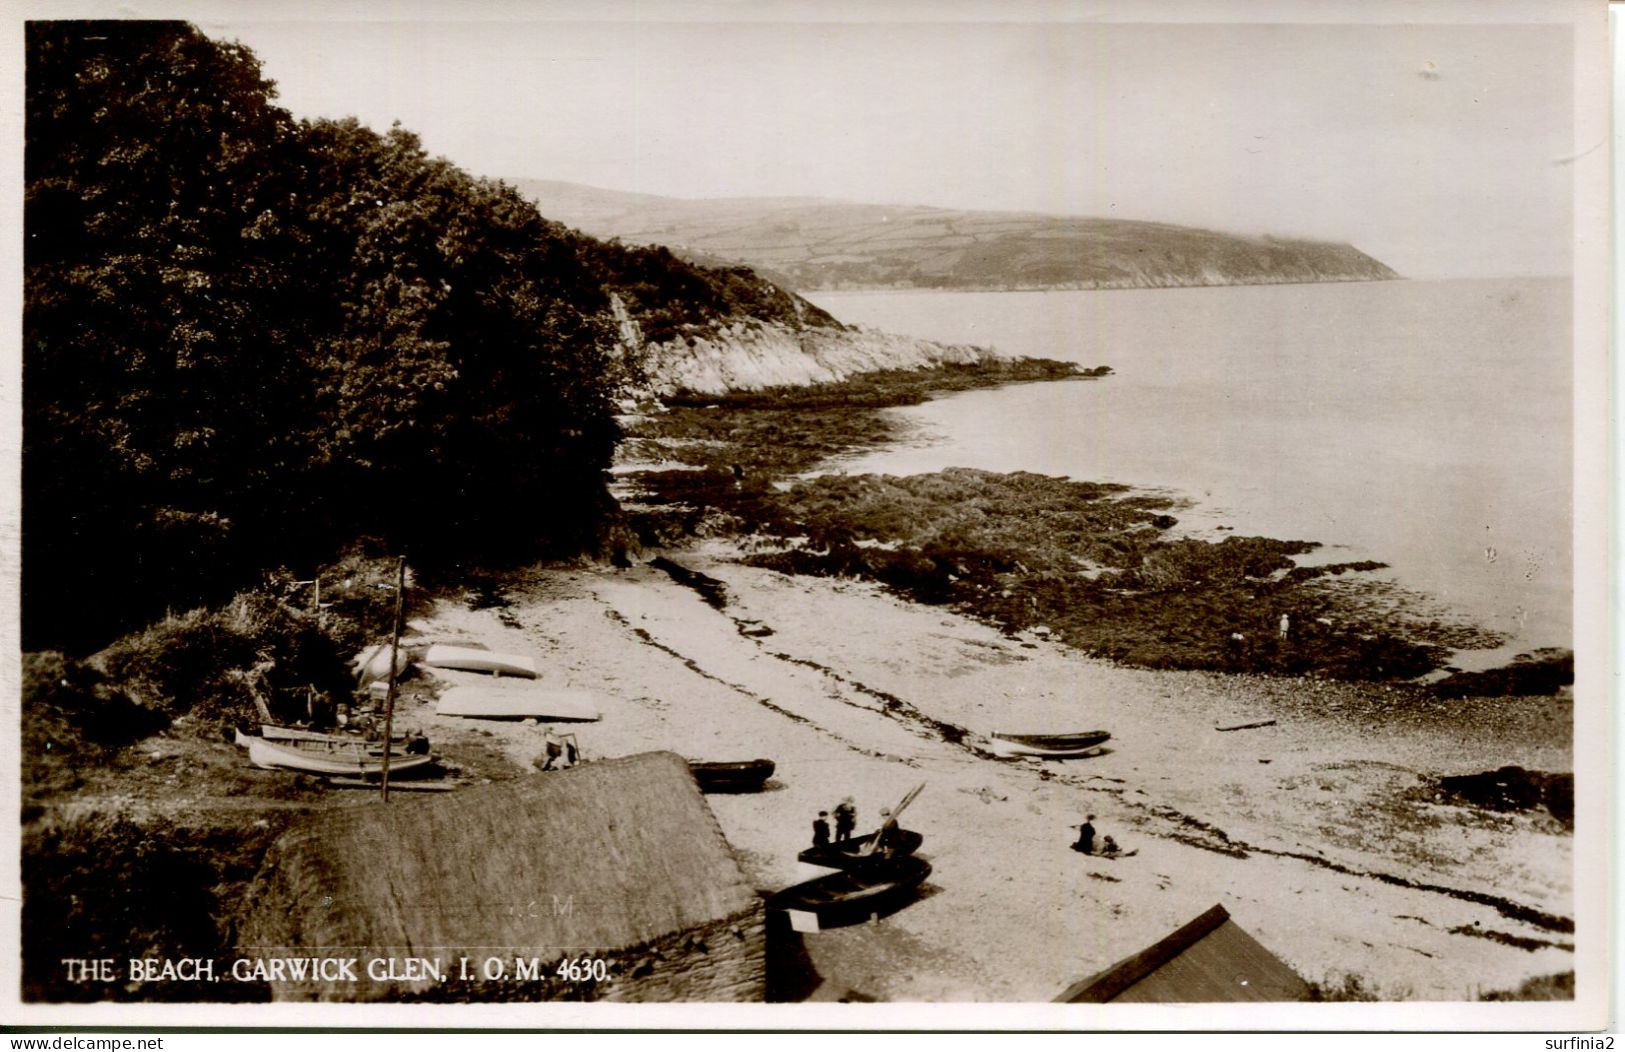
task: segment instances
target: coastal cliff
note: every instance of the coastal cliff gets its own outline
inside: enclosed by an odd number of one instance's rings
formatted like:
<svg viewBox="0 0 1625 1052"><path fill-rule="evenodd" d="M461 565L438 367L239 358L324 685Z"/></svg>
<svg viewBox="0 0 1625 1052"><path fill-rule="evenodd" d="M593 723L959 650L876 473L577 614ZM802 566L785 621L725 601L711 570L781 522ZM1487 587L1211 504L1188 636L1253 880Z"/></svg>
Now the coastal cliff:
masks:
<svg viewBox="0 0 1625 1052"><path fill-rule="evenodd" d="M1254 236L1136 220L867 204L808 198L684 200L539 180L510 180L544 215L598 237L666 246L687 260L707 265L738 260L781 286L805 291L850 288L1031 289L1095 289L1383 280L1399 278L1391 268L1349 244L1270 236Z"/></svg>
<svg viewBox="0 0 1625 1052"><path fill-rule="evenodd" d="M794 328L783 323L750 319L725 324L706 335L674 339L641 348L652 392L665 395L678 391L711 394L838 382L860 373L985 363L1001 357L990 348L940 343L868 329L812 327Z"/></svg>

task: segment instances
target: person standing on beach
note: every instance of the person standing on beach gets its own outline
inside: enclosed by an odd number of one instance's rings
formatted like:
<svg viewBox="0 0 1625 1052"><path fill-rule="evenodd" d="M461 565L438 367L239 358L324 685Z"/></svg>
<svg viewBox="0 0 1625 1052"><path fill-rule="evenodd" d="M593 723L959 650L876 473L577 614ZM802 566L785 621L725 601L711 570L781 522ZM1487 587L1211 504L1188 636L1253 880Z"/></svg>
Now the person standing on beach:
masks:
<svg viewBox="0 0 1625 1052"><path fill-rule="evenodd" d="M820 811L813 824L813 847L823 847L828 845L830 841L830 826L827 820L828 811Z"/></svg>
<svg viewBox="0 0 1625 1052"><path fill-rule="evenodd" d="M1279 623L1279 638L1283 640L1287 639L1290 629L1290 619L1288 614L1282 613Z"/></svg>
<svg viewBox="0 0 1625 1052"><path fill-rule="evenodd" d="M1086 822L1079 827L1079 838L1073 846L1074 850L1087 854L1092 854L1094 845L1095 829L1092 823L1095 816L1091 814L1086 817Z"/></svg>
<svg viewBox="0 0 1625 1052"><path fill-rule="evenodd" d="M856 809L851 797L846 797L835 809L835 839L840 840L848 839L854 833L856 818Z"/></svg>

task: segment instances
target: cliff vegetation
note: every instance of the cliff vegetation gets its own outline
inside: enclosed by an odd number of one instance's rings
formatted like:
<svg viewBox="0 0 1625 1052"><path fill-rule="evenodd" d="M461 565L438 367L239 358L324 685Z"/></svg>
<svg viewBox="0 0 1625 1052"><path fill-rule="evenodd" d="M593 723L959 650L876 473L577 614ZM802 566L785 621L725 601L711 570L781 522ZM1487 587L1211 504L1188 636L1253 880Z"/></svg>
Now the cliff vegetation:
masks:
<svg viewBox="0 0 1625 1052"><path fill-rule="evenodd" d="M662 248L602 243L545 218L514 189L427 155L416 135L398 126L380 134L352 120L297 120L274 103L275 89L248 48L212 40L181 21L36 21L27 26L23 459L23 626L25 647L87 651L166 612L222 601L272 567L319 565L364 535L421 562L576 553L599 545L616 513L604 475L617 442L616 399L644 383L643 347L687 347L748 322L791 339L811 328L836 341L844 329L832 317L741 267L692 266Z"/></svg>

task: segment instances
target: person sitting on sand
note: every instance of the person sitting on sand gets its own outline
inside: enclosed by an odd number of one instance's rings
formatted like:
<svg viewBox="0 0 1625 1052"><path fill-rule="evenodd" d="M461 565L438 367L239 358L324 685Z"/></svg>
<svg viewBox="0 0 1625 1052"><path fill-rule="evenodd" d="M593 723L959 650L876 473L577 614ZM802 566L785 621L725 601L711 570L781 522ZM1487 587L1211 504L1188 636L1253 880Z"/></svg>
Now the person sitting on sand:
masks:
<svg viewBox="0 0 1625 1052"><path fill-rule="evenodd" d="M563 754L563 744L552 729L548 728L544 735L544 752L546 759L540 770L545 771L552 770L555 764Z"/></svg>
<svg viewBox="0 0 1625 1052"><path fill-rule="evenodd" d="M1095 829L1092 823L1095 816L1090 814L1079 828L1079 836L1073 846L1074 850L1087 854L1092 854L1094 845Z"/></svg>
<svg viewBox="0 0 1625 1052"><path fill-rule="evenodd" d="M835 821L835 839L844 840L850 838L855 830L856 814L856 809L851 797L846 797L835 809L834 815Z"/></svg>
<svg viewBox="0 0 1625 1052"><path fill-rule="evenodd" d="M830 841L830 827L827 817L828 811L820 811L813 824L813 847L823 847L828 845Z"/></svg>
<svg viewBox="0 0 1625 1052"><path fill-rule="evenodd" d="M1120 854L1120 849L1112 836L1108 835L1104 837L1101 852L1102 856L1114 857Z"/></svg>

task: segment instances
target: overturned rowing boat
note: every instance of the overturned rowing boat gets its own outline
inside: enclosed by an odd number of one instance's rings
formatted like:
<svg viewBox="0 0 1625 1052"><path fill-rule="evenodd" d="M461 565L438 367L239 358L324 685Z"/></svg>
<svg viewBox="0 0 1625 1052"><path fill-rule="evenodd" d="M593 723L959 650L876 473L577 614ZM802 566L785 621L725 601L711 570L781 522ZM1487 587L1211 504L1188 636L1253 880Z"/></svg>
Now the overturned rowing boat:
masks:
<svg viewBox="0 0 1625 1052"><path fill-rule="evenodd" d="M490 651L471 647L438 644L428 646L421 663L433 668L490 673L497 676L508 676L533 679L538 675L535 659L530 656Z"/></svg>
<svg viewBox="0 0 1625 1052"><path fill-rule="evenodd" d="M996 755L1006 757L1025 756L1062 759L1089 755L1111 737L1110 732L1102 730L1054 734L993 733L989 735L989 750Z"/></svg>
<svg viewBox="0 0 1625 1052"><path fill-rule="evenodd" d="M775 764L772 760L762 758L747 761L723 762L689 761L689 768L702 793L740 793L760 791L775 770Z"/></svg>
<svg viewBox="0 0 1625 1052"><path fill-rule="evenodd" d="M567 721L594 721L600 719L599 696L585 689L525 685L509 687L473 685L450 688L440 698L437 705L438 715L503 720L535 719L544 722Z"/></svg>

